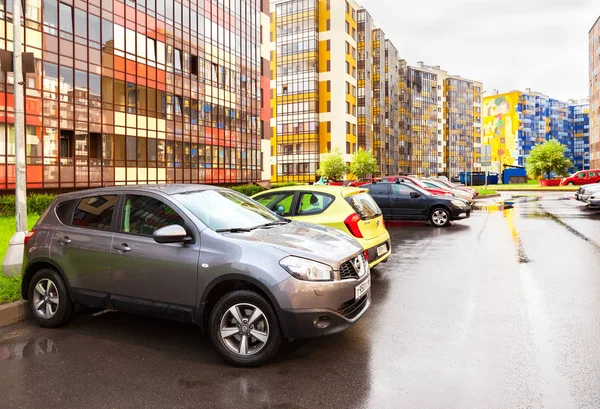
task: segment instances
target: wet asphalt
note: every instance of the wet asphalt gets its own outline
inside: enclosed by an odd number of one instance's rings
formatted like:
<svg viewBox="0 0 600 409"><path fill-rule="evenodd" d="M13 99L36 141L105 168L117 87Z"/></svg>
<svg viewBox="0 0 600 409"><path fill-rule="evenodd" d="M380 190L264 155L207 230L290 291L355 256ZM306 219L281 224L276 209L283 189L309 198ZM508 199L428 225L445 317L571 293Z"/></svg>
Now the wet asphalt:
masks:
<svg viewBox="0 0 600 409"><path fill-rule="evenodd" d="M418 222L388 228L393 237L393 256L389 262L372 270L372 308L355 326L340 335L286 344L276 359L265 367L254 369L233 368L223 363L197 328L174 322L119 313L81 314L65 328L50 330L25 322L0 329L0 408L233 408L600 408L600 211L591 211L560 193L522 198L512 210L473 213L472 217L440 230Z"/></svg>

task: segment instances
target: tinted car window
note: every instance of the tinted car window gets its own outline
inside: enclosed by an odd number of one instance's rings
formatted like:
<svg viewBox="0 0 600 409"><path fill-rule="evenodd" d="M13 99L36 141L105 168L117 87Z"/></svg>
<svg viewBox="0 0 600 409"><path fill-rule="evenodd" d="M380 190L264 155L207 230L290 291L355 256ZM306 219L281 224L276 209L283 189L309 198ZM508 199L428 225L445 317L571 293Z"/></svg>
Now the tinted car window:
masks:
<svg viewBox="0 0 600 409"><path fill-rule="evenodd" d="M415 191L407 186L400 184L392 184L392 189L394 196L399 196L406 197L410 196L410 193Z"/></svg>
<svg viewBox="0 0 600 409"><path fill-rule="evenodd" d="M270 193L266 193L254 199L263 205L276 213L279 206L283 206L283 212L277 212L284 216L292 214L291 208L293 203L294 192L274 192Z"/></svg>
<svg viewBox="0 0 600 409"><path fill-rule="evenodd" d="M117 197L116 195L107 195L103 196L97 196L85 198L80 201L74 212L71 224L73 226L90 228L104 230L110 230L111 226L114 209Z"/></svg>
<svg viewBox="0 0 600 409"><path fill-rule="evenodd" d="M388 185L386 184L375 184L368 187L371 194L372 195L387 195L388 193Z"/></svg>
<svg viewBox="0 0 600 409"><path fill-rule="evenodd" d="M331 196L319 193L309 192L303 192L300 196L298 215L303 216L308 215L312 215L321 213L335 200Z"/></svg>
<svg viewBox="0 0 600 409"><path fill-rule="evenodd" d="M346 199L353 209L359 215L362 220L372 219L381 215L381 210L369 194L365 193L359 193L346 198Z"/></svg>
<svg viewBox="0 0 600 409"><path fill-rule="evenodd" d="M171 225L179 225L185 228L185 223L182 217L174 210L169 206L161 201L152 197L131 195L127 196L123 210L122 231L128 233L148 236L152 236L155 231L163 227Z"/></svg>
<svg viewBox="0 0 600 409"><path fill-rule="evenodd" d="M76 201L77 200L70 200L62 202L57 205L55 210L57 218L65 225L71 225L71 210Z"/></svg>

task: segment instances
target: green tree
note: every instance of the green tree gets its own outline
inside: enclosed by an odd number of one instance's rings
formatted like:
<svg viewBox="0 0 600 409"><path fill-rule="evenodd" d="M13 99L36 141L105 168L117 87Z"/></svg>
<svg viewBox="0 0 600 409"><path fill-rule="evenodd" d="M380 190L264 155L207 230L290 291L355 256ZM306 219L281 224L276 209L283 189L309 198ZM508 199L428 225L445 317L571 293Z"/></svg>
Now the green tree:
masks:
<svg viewBox="0 0 600 409"><path fill-rule="evenodd" d="M335 180L341 180L348 170L348 167L346 163L339 150L337 149L325 155L321 161L317 174L321 176Z"/></svg>
<svg viewBox="0 0 600 409"><path fill-rule="evenodd" d="M353 156L352 161L350 167L350 172L360 179L368 175L375 173L378 169L378 165L377 161L373 155L371 151L366 151L361 148L359 148L357 152Z"/></svg>
<svg viewBox="0 0 600 409"><path fill-rule="evenodd" d="M565 157L564 153L566 146L560 143L556 139L551 140L535 146L531 151L529 156L526 160L526 169L529 176L534 179L541 179L545 174L547 178L550 178L551 172L562 176L567 175L567 171L572 165L571 161Z"/></svg>

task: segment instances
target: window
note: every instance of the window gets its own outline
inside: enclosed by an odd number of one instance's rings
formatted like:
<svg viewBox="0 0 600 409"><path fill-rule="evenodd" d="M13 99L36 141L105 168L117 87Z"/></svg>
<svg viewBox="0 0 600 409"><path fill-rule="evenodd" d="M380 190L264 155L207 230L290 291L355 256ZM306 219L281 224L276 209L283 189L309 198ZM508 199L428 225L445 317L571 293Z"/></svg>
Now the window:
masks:
<svg viewBox="0 0 600 409"><path fill-rule="evenodd" d="M596 177L596 172L589 172L588 175L589 178L593 178Z"/></svg>
<svg viewBox="0 0 600 409"><path fill-rule="evenodd" d="M350 103L348 102L346 102L346 113L349 114L350 114L351 109L350 107Z"/></svg>
<svg viewBox="0 0 600 409"><path fill-rule="evenodd" d="M327 92L331 92L331 82L329 79L327 82Z"/></svg>
<svg viewBox="0 0 600 409"><path fill-rule="evenodd" d="M60 221L64 224L69 225L71 224L71 210L76 201L77 200L68 200L70 201L65 201L58 204L55 210L56 215Z"/></svg>
<svg viewBox="0 0 600 409"><path fill-rule="evenodd" d="M60 23L61 37L67 39L72 40L73 28L73 12L72 7L63 3L60 3L59 14Z"/></svg>
<svg viewBox="0 0 600 409"><path fill-rule="evenodd" d="M330 152L331 152L331 143L329 140L327 143L327 151Z"/></svg>
<svg viewBox="0 0 600 409"><path fill-rule="evenodd" d="M350 34L350 27L348 21L346 21L345 24L345 30L347 34Z"/></svg>
<svg viewBox="0 0 600 409"><path fill-rule="evenodd" d="M326 31L329 31L330 29L330 19L327 19L326 22Z"/></svg>
<svg viewBox="0 0 600 409"><path fill-rule="evenodd" d="M290 216L292 213L292 206L293 202L294 192L279 192L275 193L267 193L255 199L257 201L272 211L280 215L285 216Z"/></svg>
<svg viewBox="0 0 600 409"><path fill-rule="evenodd" d="M330 133L331 131L331 123L329 120L327 123L327 132Z"/></svg>
<svg viewBox="0 0 600 409"><path fill-rule="evenodd" d="M327 40L326 43L326 47L327 51L330 51L331 47L331 40Z"/></svg>
<svg viewBox="0 0 600 409"><path fill-rule="evenodd" d="M409 197L411 192L413 191L412 189L407 186L400 184L392 184L392 188L393 194L394 196Z"/></svg>
<svg viewBox="0 0 600 409"><path fill-rule="evenodd" d="M581 172L577 174L576 177L579 178L584 178L586 177L586 173L585 172Z"/></svg>
<svg viewBox="0 0 600 409"><path fill-rule="evenodd" d="M351 146L350 142L346 142L346 154L350 154L351 153L350 149L351 151Z"/></svg>
<svg viewBox="0 0 600 409"><path fill-rule="evenodd" d="M327 71L331 71L331 67L330 60L327 60L326 65L326 69Z"/></svg>
<svg viewBox="0 0 600 409"><path fill-rule="evenodd" d="M380 184L375 184L370 186L369 188L369 192L372 196L377 195L383 195L387 196L389 194L388 189L388 184L384 184L378 183Z"/></svg>
<svg viewBox="0 0 600 409"><path fill-rule="evenodd" d="M331 101L327 101L327 112L331 112Z"/></svg>
<svg viewBox="0 0 600 409"><path fill-rule="evenodd" d="M350 134L351 132L351 126L349 122L346 122L346 134Z"/></svg>
<svg viewBox="0 0 600 409"><path fill-rule="evenodd" d="M331 204L335 199L329 195L313 192L305 192L300 195L299 202L298 216L314 215L319 214L325 211Z"/></svg>
<svg viewBox="0 0 600 409"><path fill-rule="evenodd" d="M87 26L88 16L86 12L82 10L75 8L75 34L80 37L87 38Z"/></svg>
<svg viewBox="0 0 600 409"><path fill-rule="evenodd" d="M148 236L152 236L155 231L163 227L171 225L179 225L185 228L185 223L182 217L174 210L169 206L157 199L145 196L127 196L123 210L123 218L121 231L127 233Z"/></svg>
<svg viewBox="0 0 600 409"><path fill-rule="evenodd" d="M346 63L346 73L349 74L350 74L350 65L347 61Z"/></svg>
<svg viewBox="0 0 600 409"><path fill-rule="evenodd" d="M64 130L60 130L60 158L72 158L73 156L74 142L73 144L74 136L74 131Z"/></svg>
<svg viewBox="0 0 600 409"><path fill-rule="evenodd" d="M345 45L345 50L346 54L349 54L350 52L350 45L346 40Z"/></svg>
<svg viewBox="0 0 600 409"><path fill-rule="evenodd" d="M82 199L76 208L73 215L72 226L103 230L110 230L111 226L113 213L117 197L116 195L108 195L104 196L96 196Z"/></svg>

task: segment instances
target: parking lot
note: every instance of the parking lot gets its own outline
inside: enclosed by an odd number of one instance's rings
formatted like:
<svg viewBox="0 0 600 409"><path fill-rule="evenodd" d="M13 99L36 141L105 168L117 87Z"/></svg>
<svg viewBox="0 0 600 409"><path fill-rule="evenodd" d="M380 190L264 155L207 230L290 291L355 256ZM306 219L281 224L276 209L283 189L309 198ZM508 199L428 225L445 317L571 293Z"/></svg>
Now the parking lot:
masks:
<svg viewBox="0 0 600 409"><path fill-rule="evenodd" d="M389 227L394 252L390 260L372 271L372 307L352 329L334 336L286 344L274 360L263 368L241 369L226 365L195 326L114 312L81 314L65 328L48 330L27 322L0 329L0 406L4 408L104 408L108 407L207 408L491 408L599 408L600 400L600 212L588 210L562 193L547 193L540 198L524 197L511 210L475 213L447 228L434 228L423 223L406 223Z"/></svg>

